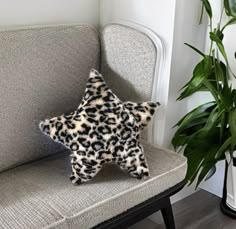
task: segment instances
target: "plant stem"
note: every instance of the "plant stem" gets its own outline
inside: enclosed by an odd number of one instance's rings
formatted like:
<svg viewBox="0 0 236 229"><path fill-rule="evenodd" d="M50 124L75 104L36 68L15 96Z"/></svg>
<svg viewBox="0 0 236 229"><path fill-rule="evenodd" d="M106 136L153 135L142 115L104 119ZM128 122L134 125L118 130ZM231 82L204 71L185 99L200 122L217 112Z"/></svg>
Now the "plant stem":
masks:
<svg viewBox="0 0 236 229"><path fill-rule="evenodd" d="M213 41L211 41L210 47L209 56L211 56L212 52L213 45Z"/></svg>
<svg viewBox="0 0 236 229"><path fill-rule="evenodd" d="M213 28L212 19L210 19L210 31L213 32Z"/></svg>
<svg viewBox="0 0 236 229"><path fill-rule="evenodd" d="M212 53L213 43L212 39L211 42L210 46L209 57ZM213 31L212 20L211 18L210 20L210 32L212 32Z"/></svg>
<svg viewBox="0 0 236 229"><path fill-rule="evenodd" d="M218 24L218 29L220 30L222 20L224 11L224 7L222 7L221 13L220 20Z"/></svg>
<svg viewBox="0 0 236 229"><path fill-rule="evenodd" d="M204 6L202 2L201 12L199 21L199 25L202 24L203 14L204 10Z"/></svg>

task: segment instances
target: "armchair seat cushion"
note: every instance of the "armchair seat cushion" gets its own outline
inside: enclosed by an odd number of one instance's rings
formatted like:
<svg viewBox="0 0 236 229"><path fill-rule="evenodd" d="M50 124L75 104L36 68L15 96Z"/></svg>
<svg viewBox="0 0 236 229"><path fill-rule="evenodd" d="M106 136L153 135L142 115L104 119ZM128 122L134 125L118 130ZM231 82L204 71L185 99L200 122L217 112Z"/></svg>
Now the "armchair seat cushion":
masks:
<svg viewBox="0 0 236 229"><path fill-rule="evenodd" d="M141 181L131 177L114 165L106 165L91 182L78 186L73 186L68 178L70 172L68 152L52 156L45 159L18 167L0 174L0 228L10 229L17 228L29 228L33 229L48 228L77 228L84 229L93 227L100 223L118 215L132 207L172 187L180 182L184 179L186 173L187 163L185 158L173 152L155 147L146 142L142 142L149 166L150 172L150 178L146 180Z"/></svg>

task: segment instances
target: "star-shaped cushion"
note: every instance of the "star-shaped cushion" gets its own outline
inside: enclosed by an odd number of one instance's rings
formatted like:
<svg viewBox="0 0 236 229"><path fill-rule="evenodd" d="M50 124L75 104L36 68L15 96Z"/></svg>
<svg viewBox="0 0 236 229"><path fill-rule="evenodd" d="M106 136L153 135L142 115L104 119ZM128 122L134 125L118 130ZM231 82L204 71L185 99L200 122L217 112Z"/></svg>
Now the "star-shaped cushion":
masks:
<svg viewBox="0 0 236 229"><path fill-rule="evenodd" d="M81 103L76 110L68 115L63 115L46 120L40 123L41 130L55 141L60 143L71 150L72 154L71 162L72 172L71 178L72 182L77 184L89 181L100 171L104 163L109 163L113 162L133 176L140 179L149 176L148 166L144 156L144 150L140 143L140 132L147 124L151 119L159 103L149 102L138 103L130 102L121 102L118 98L107 86L102 76L95 70L91 70L84 95Z"/></svg>

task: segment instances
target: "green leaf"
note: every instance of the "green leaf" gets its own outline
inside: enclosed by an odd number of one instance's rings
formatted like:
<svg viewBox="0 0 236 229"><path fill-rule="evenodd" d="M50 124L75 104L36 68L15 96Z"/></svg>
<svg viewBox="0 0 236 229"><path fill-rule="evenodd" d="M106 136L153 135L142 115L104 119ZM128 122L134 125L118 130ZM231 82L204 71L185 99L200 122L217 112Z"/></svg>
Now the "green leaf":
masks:
<svg viewBox="0 0 236 229"><path fill-rule="evenodd" d="M210 91L215 100L217 104L219 104L219 100L218 96L219 92L217 90L210 81L204 81L204 84L206 88Z"/></svg>
<svg viewBox="0 0 236 229"><path fill-rule="evenodd" d="M227 72L225 64L222 62L217 61L219 60L215 60L214 64L215 66L215 73L216 79L218 82L222 81L223 85L227 83L228 81L227 75L226 70Z"/></svg>
<svg viewBox="0 0 236 229"><path fill-rule="evenodd" d="M172 139L172 144L176 151L180 146L181 148L185 145L188 144L189 140L200 130L204 127L207 121L207 118L208 114L206 113L205 117L197 118L199 119L194 120L190 123L184 127L178 130Z"/></svg>
<svg viewBox="0 0 236 229"><path fill-rule="evenodd" d="M212 150L216 148L217 146L217 141L219 134L219 128L216 128L208 132L203 135L199 132L194 135L185 148L184 153L188 160L188 169L187 173L186 178L190 183L190 184L194 181L198 174L199 174L198 179L198 185L204 177L203 175L206 175L211 168L213 166L207 166L207 164L216 159L211 155L213 155ZM201 176L200 177L201 172L204 166L208 168L204 170ZM200 179L199 181L199 175Z"/></svg>
<svg viewBox="0 0 236 229"><path fill-rule="evenodd" d="M224 0L224 5L225 11L228 16L231 16L231 10L229 2L229 0Z"/></svg>
<svg viewBox="0 0 236 229"><path fill-rule="evenodd" d="M213 102L210 102L203 104L194 109L188 113L180 120L179 121L174 127L179 126L185 125L190 123L191 122L195 119L201 118L204 117L206 112L205 112L207 109L215 107L215 103Z"/></svg>
<svg viewBox="0 0 236 229"><path fill-rule="evenodd" d="M203 57L205 57L205 54L198 49L191 45L187 43L183 43L195 51Z"/></svg>
<svg viewBox="0 0 236 229"><path fill-rule="evenodd" d="M230 0L229 3L231 11L231 16L236 16L236 1L234 0Z"/></svg>
<svg viewBox="0 0 236 229"><path fill-rule="evenodd" d="M195 119L201 118L205 116L205 112L212 109L216 106L215 102L208 102L206 103L201 105L191 111L182 118L175 126L179 126L179 130L180 128L185 126L188 125Z"/></svg>
<svg viewBox="0 0 236 229"><path fill-rule="evenodd" d="M223 41L224 36L223 32L219 29L217 29L215 33L220 40Z"/></svg>
<svg viewBox="0 0 236 229"><path fill-rule="evenodd" d="M205 56L204 59L199 62L196 66L193 72L193 76L189 82L182 88L183 91L177 99L177 100L181 100L193 94L201 88L202 88L204 80L205 80L211 75L212 69L212 58L208 56Z"/></svg>
<svg viewBox="0 0 236 229"><path fill-rule="evenodd" d="M197 182L196 187L203 181L203 179L212 174L209 174L212 169L214 170L214 168L218 160L215 157L216 152L218 151L219 145L220 144L213 144L208 150L208 151L205 157L204 156L204 160L201 165L201 169L199 174Z"/></svg>
<svg viewBox="0 0 236 229"><path fill-rule="evenodd" d="M225 131L227 127L227 113L224 113L221 118L220 127L220 133L219 144L223 144L222 143L225 137L224 134L225 136Z"/></svg>
<svg viewBox="0 0 236 229"><path fill-rule="evenodd" d="M219 111L219 107L218 106L214 108L211 112L208 119L206 124L202 130L204 132L202 133L210 131L213 128L217 126L218 122L217 122L219 117L221 116L224 111L223 109L220 113Z"/></svg>
<svg viewBox="0 0 236 229"><path fill-rule="evenodd" d="M228 150L231 144L232 138L233 137L230 137L226 139L226 140L216 153L215 156L216 159L218 160L223 159L225 155L224 155L227 150L227 148Z"/></svg>
<svg viewBox="0 0 236 229"><path fill-rule="evenodd" d="M224 0L224 5L225 11L228 16L232 16L232 17L236 16L236 1L234 0Z"/></svg>
<svg viewBox="0 0 236 229"><path fill-rule="evenodd" d="M219 94L222 101L227 109L230 110L233 106L234 101L233 100L232 91L231 87L228 86L228 81L224 86L222 92Z"/></svg>
<svg viewBox="0 0 236 229"><path fill-rule="evenodd" d="M172 145L173 145L176 150L177 148L178 147L183 146L188 143L188 142L194 134L200 130L206 125L210 112L214 109L216 105L215 102L209 102L199 106L184 116L175 126L178 126L178 128L174 135L172 139Z"/></svg>
<svg viewBox="0 0 236 229"><path fill-rule="evenodd" d="M190 147L187 146L184 151L184 155L186 156L188 161L188 165L186 177L185 179L188 181L189 181L189 185L191 185L197 176L202 163L204 159L204 154L202 151L198 151L197 148L189 149Z"/></svg>
<svg viewBox="0 0 236 229"><path fill-rule="evenodd" d="M223 56L228 63L228 60L227 55L225 51L224 46L220 37L216 34L212 32L210 32L210 39L215 42L216 42L216 44L220 51Z"/></svg>
<svg viewBox="0 0 236 229"><path fill-rule="evenodd" d="M209 171L206 177L205 176L205 181L209 180L215 173L216 171L216 165L213 165L213 166Z"/></svg>
<svg viewBox="0 0 236 229"><path fill-rule="evenodd" d="M199 174L196 186L196 189L199 185L214 167L216 163L216 161L214 160L205 162L205 159L202 164L200 174ZM214 150L216 149L213 149L212 152L212 154L214 154ZM210 152L207 153L210 154ZM210 178L209 176L208 180Z"/></svg>
<svg viewBox="0 0 236 229"><path fill-rule="evenodd" d="M204 84L208 90L209 90L216 101L216 102L219 106L221 103L221 101L224 105L226 109L230 110L231 108L232 101L231 94L231 90L226 87L224 87L222 93L214 86L213 85L210 81L204 81ZM224 93L223 95L221 94ZM227 93L227 98L226 96Z"/></svg>
<svg viewBox="0 0 236 229"><path fill-rule="evenodd" d="M216 127L207 132L201 133L201 131L198 131L187 144L184 150L184 155L187 157L189 165L189 169L191 167L188 172L186 177L190 182L190 183L194 181L198 174L199 175L197 179L198 179L198 185L201 181L213 166L213 165L219 160L215 158L216 151L217 152L220 147L219 141L220 129L219 127ZM202 171L202 170L205 166L206 167L203 172Z"/></svg>
<svg viewBox="0 0 236 229"><path fill-rule="evenodd" d="M211 20L212 17L212 9L210 4L208 0L202 0L202 2L208 15Z"/></svg>
<svg viewBox="0 0 236 229"><path fill-rule="evenodd" d="M236 17L232 18L225 24L221 30L222 33L227 26L228 26L236 23Z"/></svg>

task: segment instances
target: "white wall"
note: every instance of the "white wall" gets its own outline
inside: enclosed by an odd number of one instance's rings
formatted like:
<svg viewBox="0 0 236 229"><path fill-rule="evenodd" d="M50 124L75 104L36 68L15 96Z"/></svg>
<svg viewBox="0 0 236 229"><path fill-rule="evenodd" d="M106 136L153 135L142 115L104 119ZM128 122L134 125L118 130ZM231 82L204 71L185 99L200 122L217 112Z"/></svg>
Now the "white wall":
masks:
<svg viewBox="0 0 236 229"><path fill-rule="evenodd" d="M97 26L99 22L99 0L35 0L0 0L0 26L17 25L38 24L75 23L88 23Z"/></svg>

